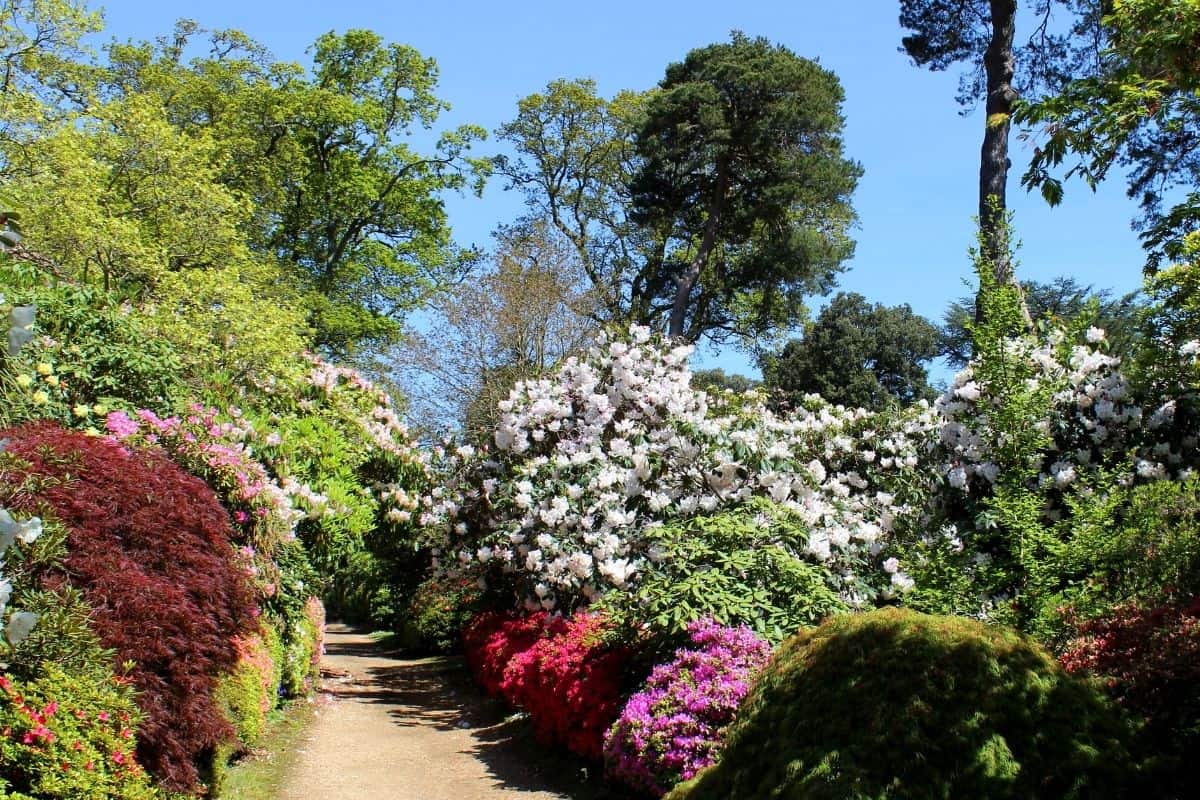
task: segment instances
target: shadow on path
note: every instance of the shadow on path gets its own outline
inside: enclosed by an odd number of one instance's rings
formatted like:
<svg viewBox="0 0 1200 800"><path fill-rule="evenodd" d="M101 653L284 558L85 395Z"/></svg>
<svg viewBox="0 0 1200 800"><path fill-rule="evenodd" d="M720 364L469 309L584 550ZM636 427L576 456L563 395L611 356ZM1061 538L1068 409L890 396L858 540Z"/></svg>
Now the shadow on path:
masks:
<svg viewBox="0 0 1200 800"><path fill-rule="evenodd" d="M538 745L526 718L509 713L500 702L487 697L474 685L461 657L403 658L390 654L361 634L348 629L332 627L326 650L324 691L338 699L383 705L399 736L437 731L452 754L480 762L498 789L516 793L553 793L567 800L616 800L630 795L603 782L601 767Z"/></svg>

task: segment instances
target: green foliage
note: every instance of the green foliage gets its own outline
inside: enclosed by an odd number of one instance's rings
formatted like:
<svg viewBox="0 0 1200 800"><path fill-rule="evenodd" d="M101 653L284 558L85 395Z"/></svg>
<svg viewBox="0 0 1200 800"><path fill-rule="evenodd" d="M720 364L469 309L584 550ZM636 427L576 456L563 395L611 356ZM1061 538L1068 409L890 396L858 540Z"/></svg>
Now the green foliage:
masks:
<svg viewBox="0 0 1200 800"><path fill-rule="evenodd" d="M1017 121L1043 128L1044 135L1021 182L1029 188L1039 188L1051 206L1061 201L1064 181L1077 176L1093 189L1115 167L1128 169L1128 195L1140 201L1144 215L1135 223L1150 254L1147 266L1151 272L1161 266L1164 257L1174 260L1184 257L1187 233L1200 226L1200 194L1195 191L1200 171L1197 145L1200 141L1200 67L1195 58L1196 41L1200 33L1200 4L1193 0L1119 0L1105 5L1104 32L1108 46L1100 58L1101 68L1096 75L1085 75L1065 85L1056 95L1018 107Z"/></svg>
<svg viewBox="0 0 1200 800"><path fill-rule="evenodd" d="M419 585L409 600L400 624L401 638L408 647L422 652L445 653L454 652L460 648L462 633L468 622L482 611L482 592L473 579L429 577Z"/></svg>
<svg viewBox="0 0 1200 800"><path fill-rule="evenodd" d="M1057 388L1053 382L1036 380L1035 367L1025 355L1024 305L1020 289L1015 283L1000 281L985 254L984 232L976 256L981 321L970 325L976 360L972 375L984 396L996 399L976 423L999 473L991 494L967 511L974 534L973 547L990 559L985 568L976 571L972 596L949 599L954 612L969 612L978 609L980 596L1001 601L990 613L994 620L1021 627L1028 623L1032 608L1024 595L1042 595L1057 583L1058 577L1045 567L1062 545L1043 517L1044 501L1037 484L1043 454L1052 442L1051 430L1042 420ZM930 570L948 573L961 590L961 576L955 575L955 561L963 573L966 553L947 564L933 558ZM1007 222L990 235L1007 242ZM919 585L926 576L913 575ZM938 585L931 581L927 583L935 593Z"/></svg>
<svg viewBox="0 0 1200 800"><path fill-rule="evenodd" d="M283 652L282 659L276 662L281 665L281 688L287 697L304 697L319 684L319 661L323 646L324 628L324 608L316 597L310 597L305 604L303 615L290 620L287 629L281 637Z"/></svg>
<svg viewBox="0 0 1200 800"><path fill-rule="evenodd" d="M1038 617L1032 628L1038 637L1061 646L1078 623L1105 617L1115 608L1133 604L1145 608L1183 604L1200 594L1200 481L1192 476L1182 482L1164 481L1128 487L1111 480L1091 486L1066 499L1071 513L1060 534L1064 544L1040 569L1055 578L1057 586L1034 598Z"/></svg>
<svg viewBox="0 0 1200 800"><path fill-rule="evenodd" d="M803 338L790 340L779 352L767 355L763 361L764 383L781 405L796 407L805 394L816 393L831 403L877 410L892 402L907 404L920 399L932 399L933 391L929 385L926 364L937 355L937 330L908 306L887 307L880 304L870 305L862 295L839 293L805 329Z"/></svg>
<svg viewBox="0 0 1200 800"><path fill-rule="evenodd" d="M19 137L30 128L46 122L61 113L58 105L64 97L74 101L85 97L92 83L85 61L89 51L83 43L87 36L101 29L101 13L76 0L8 0L0 10L0 84L0 139L11 140Z"/></svg>
<svg viewBox="0 0 1200 800"><path fill-rule="evenodd" d="M796 515L768 501L753 501L739 508L668 524L652 531L652 547L658 558L649 565L637 589L632 594L612 593L599 602L617 617L636 623L647 623L656 634L664 635L671 642L685 637L687 624L706 617L726 626L746 625L770 641L777 642L803 626L816 624L829 615L847 610L838 597L829 572L796 555L806 548L809 532Z"/></svg>
<svg viewBox="0 0 1200 800"><path fill-rule="evenodd" d="M134 759L134 734L140 718L129 688L115 682L110 676L100 681L90 676L72 676L56 665L47 662L34 680L0 680L0 727L5 731L0 740L0 796L19 800L151 800L160 797Z"/></svg>
<svg viewBox="0 0 1200 800"><path fill-rule="evenodd" d="M1072 277L1059 277L1048 282L1022 281L1021 286L1030 315L1035 322L1072 328L1094 326L1106 331L1107 353L1128 359L1144 348L1141 323L1146 302L1135 292L1114 299L1109 291L1081 285ZM940 353L953 368L961 368L971 360L973 347L970 326L974 322L976 298L964 297L951 303L944 314L940 337Z"/></svg>
<svg viewBox="0 0 1200 800"><path fill-rule="evenodd" d="M484 135L471 125L441 134L431 152L420 152L411 144L415 130L431 127L448 105L436 96L437 65L409 46L387 43L366 29L324 34L312 45L312 71L272 60L264 47L238 31L205 31L183 20L172 37L157 43L112 45L106 82L121 99L150 98L186 138L212 143L208 160L220 188L253 205L243 227L248 248L280 277L304 293L303 303L320 345L341 352L394 340L400 318L470 263L474 255L454 247L441 198L441 192L481 188L487 165L466 155L471 143ZM185 62L184 53L207 33L213 47L208 54Z"/></svg>
<svg viewBox="0 0 1200 800"><path fill-rule="evenodd" d="M98 426L106 410L116 407L148 408L162 413L172 408L182 393L182 364L174 347L151 331L151 325L101 289L67 284L30 285L0 264L0 278L15 289L9 300L36 307L35 339L21 348L17 357L6 360L0 370L6 402L0 418L11 424L28 419L52 419L76 427ZM34 395L43 391L45 402Z"/></svg>
<svg viewBox="0 0 1200 800"><path fill-rule="evenodd" d="M783 798L810 799L959 798L1000 799L1122 798L1131 796L1131 758L1124 744L1130 729L1096 686L1071 678L1040 647L1010 630L960 618L928 616L893 608L864 614L836 616L817 629L803 632L783 643L754 688L728 734L721 762L673 791L668 798Z"/></svg>
<svg viewBox="0 0 1200 800"><path fill-rule="evenodd" d="M214 695L215 702L235 731L237 749L245 750L255 747L266 732L269 713L274 709L282 679L281 657L283 653L282 641L271 626L264 626L260 634L239 640L239 663L233 671L221 678Z"/></svg>
<svg viewBox="0 0 1200 800"><path fill-rule="evenodd" d="M803 294L828 290L839 267L854 251L847 231L856 217L848 201L862 169L843 155L840 83L834 74L780 46L735 32L730 42L692 50L683 61L669 66L657 92L649 99L636 142L640 162L630 184L635 221L665 235L656 274L645 289L671 309L669 335L695 341L704 335L719 338L730 330L749 337L792 324L804 313Z"/></svg>

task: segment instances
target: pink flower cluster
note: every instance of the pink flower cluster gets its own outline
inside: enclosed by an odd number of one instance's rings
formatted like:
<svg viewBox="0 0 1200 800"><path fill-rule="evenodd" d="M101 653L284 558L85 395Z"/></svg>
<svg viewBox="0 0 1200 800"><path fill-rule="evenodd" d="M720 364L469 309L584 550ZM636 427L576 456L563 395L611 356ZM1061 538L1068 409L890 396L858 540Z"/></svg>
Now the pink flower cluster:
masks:
<svg viewBox="0 0 1200 800"><path fill-rule="evenodd" d="M234 423L218 421L218 411L194 403L186 420L175 417L161 418L152 411L141 409L132 417L121 411L110 412L106 418L106 429L114 438L123 442L139 441L160 446L188 470L206 479L219 493L243 532L263 550L270 551L272 543L293 536L293 527L304 514L295 508L289 496L242 441L247 437L247 429Z"/></svg>
<svg viewBox="0 0 1200 800"><path fill-rule="evenodd" d="M631 655L625 648L610 646L604 638L609 629L606 617L596 614L579 613L571 617L553 616L538 612L524 617L486 614L472 622L464 633L467 659L475 675L489 692L528 712L538 739L545 745L561 745L586 758L600 760L604 733L619 711L621 677Z"/></svg>
<svg viewBox="0 0 1200 800"><path fill-rule="evenodd" d="M677 782L689 779L702 769L715 762L723 743L724 733L753 682L770 657L770 645L745 627L723 627L707 619L689 624L691 646L677 650L673 661L655 667L643 690L632 696L605 738L604 757L609 775L637 790L657 797L666 793Z"/></svg>

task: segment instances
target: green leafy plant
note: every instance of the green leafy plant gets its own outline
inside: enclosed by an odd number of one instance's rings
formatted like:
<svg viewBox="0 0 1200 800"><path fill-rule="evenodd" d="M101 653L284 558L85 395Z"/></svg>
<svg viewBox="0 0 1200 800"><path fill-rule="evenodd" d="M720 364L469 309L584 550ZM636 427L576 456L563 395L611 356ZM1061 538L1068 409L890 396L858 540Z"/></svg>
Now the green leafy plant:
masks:
<svg viewBox="0 0 1200 800"><path fill-rule="evenodd" d="M805 625L814 625L829 615L848 610L832 586L830 571L802 557L810 532L795 513L764 499L757 499L729 510L670 523L651 531L652 549L658 560L652 561L641 584L632 594L614 593L601 600L601 606L610 606L619 618L647 623L671 642L683 638L690 623L707 617L725 626L745 625L770 641L779 641Z"/></svg>
<svg viewBox="0 0 1200 800"><path fill-rule="evenodd" d="M17 800L152 800L160 796L134 757L134 732L141 721L129 687L110 678L99 682L91 676L71 676L55 664L46 663L37 679L20 681L0 676L0 795Z"/></svg>
<svg viewBox="0 0 1200 800"><path fill-rule="evenodd" d="M1071 677L1034 642L1007 628L959 618L929 616L901 609L883 609L865 614L839 616L785 641L764 671L727 736L725 751L719 763L668 795L673 800L716 798L778 798L782 800L883 800L887 798L962 798L1018 800L1131 797L1135 772L1125 743L1131 731L1097 686Z"/></svg>

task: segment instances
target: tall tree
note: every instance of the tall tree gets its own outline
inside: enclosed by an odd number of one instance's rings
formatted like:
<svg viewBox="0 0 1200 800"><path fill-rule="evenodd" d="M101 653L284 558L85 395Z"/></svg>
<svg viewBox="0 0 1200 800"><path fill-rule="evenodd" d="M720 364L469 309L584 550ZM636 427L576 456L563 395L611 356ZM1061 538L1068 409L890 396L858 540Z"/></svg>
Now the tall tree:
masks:
<svg viewBox="0 0 1200 800"><path fill-rule="evenodd" d="M1200 229L1200 102L1200 4L1192 0L1117 0L1103 21L1108 44L1099 74L1080 76L1056 94L1018 109L1018 120L1044 127L1045 136L1022 180L1027 186L1040 188L1047 201L1056 205L1063 196L1062 179L1080 177L1093 189L1114 166L1129 168L1128 194L1139 201L1143 214L1135 223L1149 252L1148 270L1155 271L1163 259L1183 260L1187 235ZM1068 159L1073 159L1062 178L1055 175Z"/></svg>
<svg viewBox="0 0 1200 800"><path fill-rule="evenodd" d="M932 324L905 305L890 307L870 303L858 293L838 293L806 329L802 338L789 341L781 350L763 359L764 384L779 405L796 406L809 393L819 394L828 401L854 407L878 409L892 403L908 403L931 396L932 391L928 383L927 363L938 355L938 331Z"/></svg>
<svg viewBox="0 0 1200 800"><path fill-rule="evenodd" d="M635 136L648 94L625 91L608 100L597 95L594 80L557 80L519 101L516 117L496 130L497 137L513 146L515 157L499 156L494 161L496 173L506 178L509 186L523 192L534 224L545 220L573 246L578 263L593 287L598 303L595 310L605 321L631 319L647 322L651 314L645 288L659 259L654 253L661 247L630 219L630 183L636 164Z"/></svg>
<svg viewBox="0 0 1200 800"><path fill-rule="evenodd" d="M491 269L481 276L465 282L430 304L421 331L412 330L392 356L411 402L411 413L425 424L462 428L473 439L487 438L494 429L498 402L506 398L516 381L539 377L564 358L582 348L597 329L594 319L596 301L570 242L552 224L542 220L499 230Z"/></svg>
<svg viewBox="0 0 1200 800"><path fill-rule="evenodd" d="M840 83L834 74L780 46L735 32L730 42L692 50L682 62L671 65L647 105L645 119L637 135L638 169L632 180L634 217L666 243L655 279L645 291L670 298L667 334L692 341L732 333L750 336L796 321L803 312L803 294L830 289L835 275L854 248L847 231L856 218L849 201L862 169L843 156Z"/></svg>
<svg viewBox="0 0 1200 800"><path fill-rule="evenodd" d="M1096 327L1105 330L1108 352L1122 357L1133 356L1141 340L1141 318L1146 304L1137 292L1116 297L1109 291L1081 285L1072 277L1059 277L1048 282L1024 281L1022 287L1031 315L1035 321L1063 325L1083 325ZM965 366L972 356L972 337L970 326L974 313L974 298L964 297L952 303L944 314L940 337L940 353L953 368Z"/></svg>
<svg viewBox="0 0 1200 800"><path fill-rule="evenodd" d="M312 70L275 62L260 44L233 30L208 33L208 52L189 58L206 32L184 20L172 35L152 43L112 45L106 90L109 97L156 97L168 119L187 135L211 138L221 182L253 205L254 213L247 222L247 237L255 251L286 266L307 291L318 345L345 354L363 346L382 346L397 337L403 316L431 294L459 277L475 255L454 245L441 196L446 190L481 189L487 163L467 156L471 143L485 133L469 125L442 134L431 149L423 151L413 145L414 131L432 126L448 105L436 96L437 65L410 47L384 42L377 34L362 30L324 34L312 47Z"/></svg>
<svg viewBox="0 0 1200 800"><path fill-rule="evenodd" d="M1021 286L1015 279L1006 234L1010 128L1015 104L1021 96L1031 97L1060 85L1070 76L1096 69L1098 22L1102 0L1030 0L1028 9L1032 24L1029 35L1018 44L1019 0L900 0L900 26L911 33L902 38L902 50L917 64L939 72L960 63L965 64L957 99L965 107L973 107L983 100L985 115L979 174L978 217L982 235L983 257L992 265L999 283ZM1064 12L1070 20L1065 24L1055 19L1055 12ZM1027 307L1022 311L1027 325L1033 327Z"/></svg>

